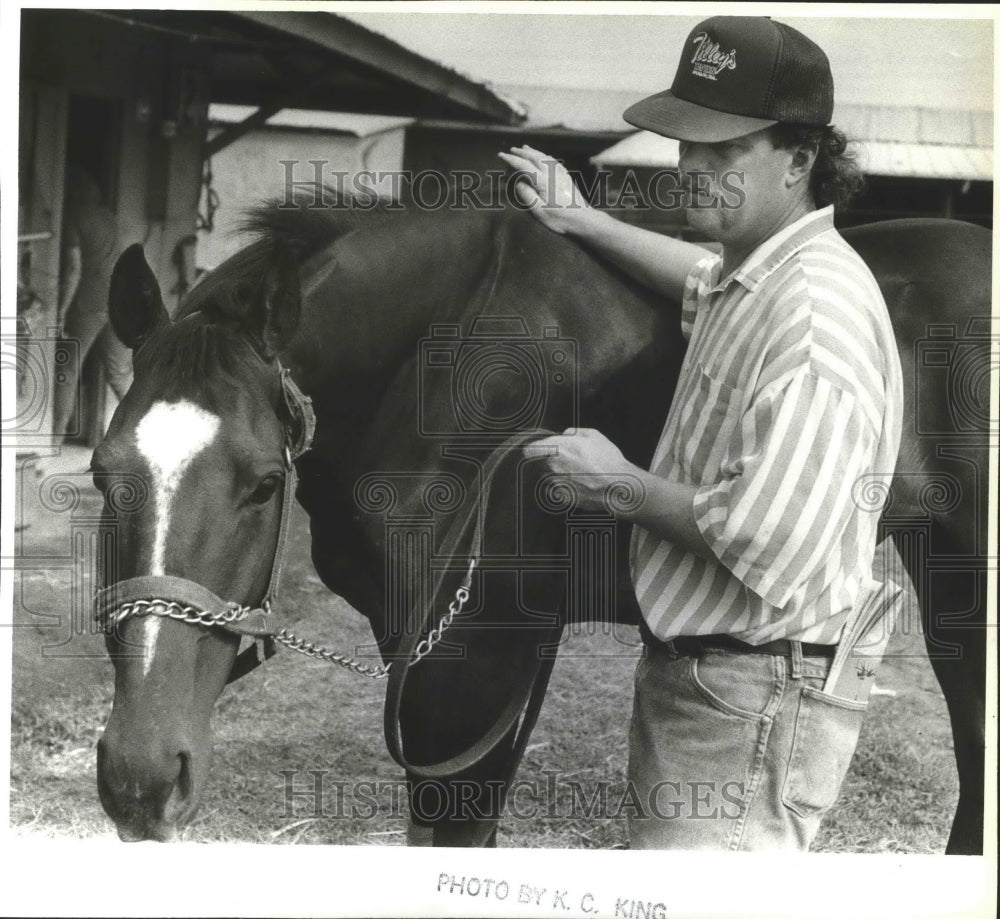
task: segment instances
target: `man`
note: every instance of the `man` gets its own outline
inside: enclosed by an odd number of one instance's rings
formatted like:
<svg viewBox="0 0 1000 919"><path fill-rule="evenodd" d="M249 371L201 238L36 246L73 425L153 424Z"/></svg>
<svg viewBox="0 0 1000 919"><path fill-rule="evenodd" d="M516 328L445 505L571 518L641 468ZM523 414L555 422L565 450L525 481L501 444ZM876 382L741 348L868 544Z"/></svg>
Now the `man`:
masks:
<svg viewBox="0 0 1000 919"><path fill-rule="evenodd" d="M93 348L100 357L108 383L120 400L131 384L131 355L112 330L107 318L107 299L117 243L117 224L115 215L103 201L100 189L90 173L75 164L67 168L66 193L67 205L63 238L63 265L57 322L65 339L76 342L76 348L60 349L67 359L61 368L66 380L54 388L53 433L58 436L66 435L73 419L82 369L87 356Z"/></svg>
<svg viewBox="0 0 1000 919"><path fill-rule="evenodd" d="M871 273L833 228L833 204L859 183L842 135L831 126L834 86L826 55L800 32L765 18L716 17L699 24L687 39L672 89L637 102L623 116L632 124L680 140L680 173L699 174L699 198L687 206L688 224L723 246L720 255L616 221L576 200L568 174L539 152L523 146L500 156L528 179L517 194L534 215L555 232L571 234L682 306L682 330L689 343L676 392L650 471L636 469L599 431L574 431L540 442L556 451L548 461L555 472L570 476L592 506L605 506L597 473L638 476L645 489L642 505L622 519L633 524L632 573L648 647L637 667L628 774L645 812L630 819L631 847L732 850L807 849L836 795L854 751L867 698L837 694L830 668L838 645L876 591L871 573L879 510L855 501L856 486L872 475L891 476L900 442L901 372L886 307Z"/></svg>

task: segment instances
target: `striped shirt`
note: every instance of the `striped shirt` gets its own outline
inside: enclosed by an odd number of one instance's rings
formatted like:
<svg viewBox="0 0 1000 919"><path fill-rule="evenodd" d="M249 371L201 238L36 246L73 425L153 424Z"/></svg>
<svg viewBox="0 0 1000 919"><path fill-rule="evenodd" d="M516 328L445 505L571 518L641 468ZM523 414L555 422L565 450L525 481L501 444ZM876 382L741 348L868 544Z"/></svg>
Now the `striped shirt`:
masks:
<svg viewBox="0 0 1000 919"><path fill-rule="evenodd" d="M870 497L890 481L897 457L901 429L902 377L894 336L884 300L867 266L834 229L832 207L810 213L761 245L732 275L721 280L721 256L709 256L694 268L685 285L681 328L689 343L676 393L650 471L668 480L697 486L694 508L696 522L715 559L706 560L637 526L632 538L632 577L641 609L652 632L663 640L682 635L728 634L755 645L780 638L835 644L863 586L870 582L881 502Z"/></svg>

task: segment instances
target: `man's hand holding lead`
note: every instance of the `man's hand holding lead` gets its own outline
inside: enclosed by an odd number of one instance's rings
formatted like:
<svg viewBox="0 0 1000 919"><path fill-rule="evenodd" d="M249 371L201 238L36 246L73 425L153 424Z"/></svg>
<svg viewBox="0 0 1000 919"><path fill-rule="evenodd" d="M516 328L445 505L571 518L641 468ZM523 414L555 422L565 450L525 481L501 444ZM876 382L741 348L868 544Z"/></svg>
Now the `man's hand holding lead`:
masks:
<svg viewBox="0 0 1000 919"><path fill-rule="evenodd" d="M549 471L572 485L577 506L586 509L613 511L615 503L610 492L623 487L633 492L644 472L627 460L616 445L596 429L567 429L563 434L550 436L534 442L524 448L526 456L544 456Z"/></svg>

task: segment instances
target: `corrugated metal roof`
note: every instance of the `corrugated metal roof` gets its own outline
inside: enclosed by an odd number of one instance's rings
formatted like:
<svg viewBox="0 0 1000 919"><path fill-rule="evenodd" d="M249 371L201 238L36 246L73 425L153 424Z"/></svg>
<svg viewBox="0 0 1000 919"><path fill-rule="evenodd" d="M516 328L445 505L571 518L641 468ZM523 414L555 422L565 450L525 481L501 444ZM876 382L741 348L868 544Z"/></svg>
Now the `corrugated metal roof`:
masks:
<svg viewBox="0 0 1000 919"><path fill-rule="evenodd" d="M316 130L347 134L357 137L366 137L388 130L404 127L415 122L413 118L298 109L284 109L267 119L266 124L271 127L284 127L303 130ZM209 122L217 124L236 124L241 122L256 110L252 106L212 103L209 107Z"/></svg>
<svg viewBox="0 0 1000 919"><path fill-rule="evenodd" d="M499 88L503 94L519 101L527 112L527 120L522 127L530 129L560 127L582 132L614 132L623 133L633 129L622 118L622 112L644 95L641 91L629 91L523 85L506 85Z"/></svg>
<svg viewBox="0 0 1000 919"><path fill-rule="evenodd" d="M927 178L941 178L991 181L993 177L993 149L983 147L884 142L874 141L858 145L860 162L864 171L869 175Z"/></svg>
<svg viewBox="0 0 1000 919"><path fill-rule="evenodd" d="M993 114L985 111L939 110L925 108L845 105L837 107L834 120L855 142L863 168L870 175L908 177L962 179L991 181L993 177ZM646 132L638 132L591 158L596 165L672 168L677 166L678 146L676 141Z"/></svg>
<svg viewBox="0 0 1000 919"><path fill-rule="evenodd" d="M851 137L866 141L878 141L914 144L984 147L993 147L993 114L988 111L859 105L837 105L834 114L834 123Z"/></svg>

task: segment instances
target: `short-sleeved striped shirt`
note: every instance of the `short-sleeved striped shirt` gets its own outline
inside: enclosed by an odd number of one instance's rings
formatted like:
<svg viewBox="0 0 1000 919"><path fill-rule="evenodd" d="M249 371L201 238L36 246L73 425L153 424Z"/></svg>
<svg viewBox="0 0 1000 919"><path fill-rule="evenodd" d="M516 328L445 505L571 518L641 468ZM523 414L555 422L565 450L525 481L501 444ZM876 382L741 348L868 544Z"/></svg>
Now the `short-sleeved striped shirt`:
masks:
<svg viewBox="0 0 1000 919"><path fill-rule="evenodd" d="M887 485L895 466L901 432L902 376L895 342L885 303L867 266L834 229L832 207L810 213L761 245L733 275L721 280L721 257L711 255L696 266L686 282L681 328L689 343L676 394L650 469L667 480L698 486L693 508L697 525L716 559L706 560L637 526L632 538L632 576L639 603L651 631L663 640L682 635L728 634L755 645L779 638L835 644L864 584L869 583L880 509L870 502L872 476Z"/></svg>

